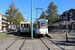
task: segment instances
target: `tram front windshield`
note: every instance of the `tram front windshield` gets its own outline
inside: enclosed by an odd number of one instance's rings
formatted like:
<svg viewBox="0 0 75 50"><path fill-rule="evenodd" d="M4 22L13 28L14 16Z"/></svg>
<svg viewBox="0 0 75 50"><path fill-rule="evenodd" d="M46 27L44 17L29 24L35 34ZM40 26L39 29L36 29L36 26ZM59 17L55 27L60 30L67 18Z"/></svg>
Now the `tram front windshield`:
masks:
<svg viewBox="0 0 75 50"><path fill-rule="evenodd" d="M40 24L40 28L47 28L47 22L41 22Z"/></svg>
<svg viewBox="0 0 75 50"><path fill-rule="evenodd" d="M26 24L24 24L24 28L26 28Z"/></svg>

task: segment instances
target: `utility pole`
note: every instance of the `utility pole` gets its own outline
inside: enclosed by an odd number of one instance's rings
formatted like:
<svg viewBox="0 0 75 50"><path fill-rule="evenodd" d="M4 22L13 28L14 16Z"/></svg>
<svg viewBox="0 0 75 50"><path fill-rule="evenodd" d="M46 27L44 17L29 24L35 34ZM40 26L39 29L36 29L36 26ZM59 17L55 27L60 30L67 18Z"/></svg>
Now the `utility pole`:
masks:
<svg viewBox="0 0 75 50"><path fill-rule="evenodd" d="M43 8L36 8L36 18L38 19L38 11L37 10L39 9L43 10Z"/></svg>
<svg viewBox="0 0 75 50"><path fill-rule="evenodd" d="M68 29L67 18L68 20L67 11L66 13L66 42L68 42L68 35L67 37L68 33Z"/></svg>
<svg viewBox="0 0 75 50"><path fill-rule="evenodd" d="M27 20L29 19L29 12L25 12L23 13L28 13Z"/></svg>
<svg viewBox="0 0 75 50"><path fill-rule="evenodd" d="M32 21L33 11L33 0L31 0L31 37L33 40L33 25Z"/></svg>

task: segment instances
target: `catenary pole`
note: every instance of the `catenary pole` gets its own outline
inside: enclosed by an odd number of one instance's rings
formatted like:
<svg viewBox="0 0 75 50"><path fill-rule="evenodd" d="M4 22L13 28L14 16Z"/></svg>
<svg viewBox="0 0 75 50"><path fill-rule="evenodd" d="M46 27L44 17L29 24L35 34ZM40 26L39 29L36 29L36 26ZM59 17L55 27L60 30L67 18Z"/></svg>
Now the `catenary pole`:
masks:
<svg viewBox="0 0 75 50"><path fill-rule="evenodd" d="M31 0L31 37L33 40L33 27L32 18L33 14L32 16L33 12L33 0Z"/></svg>

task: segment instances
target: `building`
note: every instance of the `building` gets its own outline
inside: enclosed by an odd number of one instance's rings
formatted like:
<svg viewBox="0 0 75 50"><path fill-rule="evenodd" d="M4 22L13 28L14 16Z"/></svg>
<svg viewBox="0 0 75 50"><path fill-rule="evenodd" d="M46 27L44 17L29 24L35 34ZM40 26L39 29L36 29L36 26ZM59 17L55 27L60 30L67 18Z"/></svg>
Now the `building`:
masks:
<svg viewBox="0 0 75 50"><path fill-rule="evenodd" d="M70 10L63 12L63 13L60 17L61 22L62 21L66 21L66 16L67 14L67 19L68 21L72 21L75 20L75 9L70 9Z"/></svg>
<svg viewBox="0 0 75 50"><path fill-rule="evenodd" d="M57 31L61 30L65 30L66 28L66 19L67 21L68 30L75 30L75 9L70 9L70 10L63 12L61 16L60 17L60 22L49 24L49 30L53 30L52 31L56 29L60 29Z"/></svg>
<svg viewBox="0 0 75 50"><path fill-rule="evenodd" d="M10 29L15 30L16 28L15 24L14 26L13 23L11 25L10 22L8 22L8 31Z"/></svg>
<svg viewBox="0 0 75 50"><path fill-rule="evenodd" d="M70 9L70 10L63 12L64 13L60 16L60 20L65 23L62 24L62 28L65 28L66 30L66 20L67 18L68 29L73 30L75 29L74 26L75 28L75 9Z"/></svg>
<svg viewBox="0 0 75 50"><path fill-rule="evenodd" d="M7 31L8 25L7 19L4 15L0 14L0 30L3 30L5 33Z"/></svg>

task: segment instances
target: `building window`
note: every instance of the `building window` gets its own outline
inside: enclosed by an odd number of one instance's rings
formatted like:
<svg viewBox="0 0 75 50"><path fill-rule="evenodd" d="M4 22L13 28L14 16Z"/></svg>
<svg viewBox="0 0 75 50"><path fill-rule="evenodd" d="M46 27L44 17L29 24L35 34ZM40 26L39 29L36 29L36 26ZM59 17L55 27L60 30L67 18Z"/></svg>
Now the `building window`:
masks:
<svg viewBox="0 0 75 50"><path fill-rule="evenodd" d="M1 20L0 22L1 24Z"/></svg>
<svg viewBox="0 0 75 50"><path fill-rule="evenodd" d="M62 16L59 18L62 19Z"/></svg>
<svg viewBox="0 0 75 50"><path fill-rule="evenodd" d="M71 11L70 16L71 17L73 15Z"/></svg>
<svg viewBox="0 0 75 50"><path fill-rule="evenodd" d="M0 18L1 20L1 15Z"/></svg>
<svg viewBox="0 0 75 50"><path fill-rule="evenodd" d="M64 20L66 20L66 16L64 16Z"/></svg>

